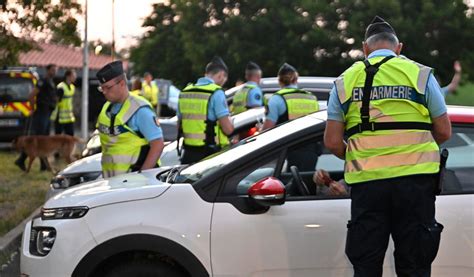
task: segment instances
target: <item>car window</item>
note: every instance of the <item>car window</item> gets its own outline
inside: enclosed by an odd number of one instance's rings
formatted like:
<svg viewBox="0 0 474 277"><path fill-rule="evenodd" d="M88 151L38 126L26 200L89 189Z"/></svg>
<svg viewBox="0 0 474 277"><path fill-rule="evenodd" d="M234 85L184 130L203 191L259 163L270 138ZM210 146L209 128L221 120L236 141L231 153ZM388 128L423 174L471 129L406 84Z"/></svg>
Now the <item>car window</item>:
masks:
<svg viewBox="0 0 474 277"><path fill-rule="evenodd" d="M444 184L443 193L449 194L452 193L468 193L466 192L474 193L474 128L465 126L454 126L450 140L442 144L439 148L445 148L449 150L449 155L446 166L446 172L444 178Z"/></svg>
<svg viewBox="0 0 474 277"><path fill-rule="evenodd" d="M310 196L321 198L331 198L335 195L329 195L326 187L317 186L313 179L313 177L317 170L324 170L328 172L332 179L337 180L335 181L343 179L344 162L331 153L323 145L323 136L317 136L319 137L309 139L292 146L287 149L285 157L282 162L281 170L277 176L285 185L287 192L289 198L301 196L300 192L295 181L295 177L291 169L293 165L297 170L301 179L306 185L310 193ZM337 195L337 197L346 196L348 195Z"/></svg>
<svg viewBox="0 0 474 277"><path fill-rule="evenodd" d="M276 168L278 157L270 157L258 162L251 165L237 172L230 174L228 178L226 179L224 189L222 195L247 195L248 190L253 184L262 179L268 177L273 176Z"/></svg>

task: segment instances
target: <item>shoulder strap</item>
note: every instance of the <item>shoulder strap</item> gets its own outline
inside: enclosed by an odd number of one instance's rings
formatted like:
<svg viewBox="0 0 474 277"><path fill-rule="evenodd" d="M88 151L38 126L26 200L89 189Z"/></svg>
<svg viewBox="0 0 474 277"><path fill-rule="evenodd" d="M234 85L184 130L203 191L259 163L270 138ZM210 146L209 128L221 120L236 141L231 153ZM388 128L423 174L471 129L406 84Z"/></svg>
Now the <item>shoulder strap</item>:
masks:
<svg viewBox="0 0 474 277"><path fill-rule="evenodd" d="M402 129L408 129L431 130L431 124L427 123L417 122L370 122L370 96L372 89L374 77L378 70L380 66L394 57L395 56L387 56L379 62L371 65L368 60L364 60L365 67L366 77L363 90L362 105L360 109L361 119L362 123L355 126L347 130L346 132L349 137L355 134L360 133L364 131L389 130Z"/></svg>
<svg viewBox="0 0 474 277"><path fill-rule="evenodd" d="M364 60L366 76L363 91L362 105L360 109L361 119L363 125L369 124L370 113L369 115L370 109L370 96L372 88L374 77L378 70L380 66L394 57L395 56L387 56L379 62L373 65L370 64L368 60Z"/></svg>

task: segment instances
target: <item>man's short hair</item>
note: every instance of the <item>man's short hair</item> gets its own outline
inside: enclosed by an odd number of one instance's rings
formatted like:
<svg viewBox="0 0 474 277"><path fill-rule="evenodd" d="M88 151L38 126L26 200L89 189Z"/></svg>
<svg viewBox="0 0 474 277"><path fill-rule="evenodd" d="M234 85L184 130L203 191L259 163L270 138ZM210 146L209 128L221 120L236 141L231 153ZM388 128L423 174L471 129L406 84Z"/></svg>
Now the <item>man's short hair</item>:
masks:
<svg viewBox="0 0 474 277"><path fill-rule="evenodd" d="M57 66L54 64L49 64L46 66L46 70L48 71L52 68Z"/></svg>
<svg viewBox="0 0 474 277"><path fill-rule="evenodd" d="M153 77L151 76L153 75L149 72L145 72L144 75L144 77L149 76Z"/></svg>
<svg viewBox="0 0 474 277"><path fill-rule="evenodd" d="M369 47L372 46L381 41L385 41L390 43L391 45L396 46L399 44L399 40L398 40L397 36L392 33L385 32L381 32L371 36L366 39L366 42Z"/></svg>
<svg viewBox="0 0 474 277"><path fill-rule="evenodd" d="M223 71L227 74L228 74L228 69L226 65L222 59L220 57L216 56L207 64L205 71L206 74L210 74L213 75Z"/></svg>

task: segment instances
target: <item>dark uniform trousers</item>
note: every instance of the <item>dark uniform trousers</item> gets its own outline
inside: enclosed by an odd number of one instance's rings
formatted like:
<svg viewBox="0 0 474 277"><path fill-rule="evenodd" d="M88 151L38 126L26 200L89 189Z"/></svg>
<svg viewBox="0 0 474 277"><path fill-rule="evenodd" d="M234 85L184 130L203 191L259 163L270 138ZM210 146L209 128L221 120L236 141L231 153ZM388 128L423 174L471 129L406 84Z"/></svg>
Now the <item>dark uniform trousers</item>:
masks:
<svg viewBox="0 0 474 277"><path fill-rule="evenodd" d="M432 262L436 256L439 246L440 236L443 226L435 221L435 187L437 175L428 174L426 175L416 175L359 183L351 186L351 219L348 224L348 228L346 244L346 253L354 268L354 276L361 277L382 276L382 269L385 254L391 234L395 247L394 255L397 277L414 276L420 277L430 276Z"/></svg>

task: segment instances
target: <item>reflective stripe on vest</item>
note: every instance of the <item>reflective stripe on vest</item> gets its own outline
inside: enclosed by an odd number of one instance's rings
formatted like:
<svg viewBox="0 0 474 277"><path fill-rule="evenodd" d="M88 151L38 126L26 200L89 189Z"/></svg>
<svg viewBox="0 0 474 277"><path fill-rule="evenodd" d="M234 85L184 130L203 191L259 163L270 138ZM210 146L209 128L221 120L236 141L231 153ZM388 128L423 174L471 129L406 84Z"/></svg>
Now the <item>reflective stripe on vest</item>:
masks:
<svg viewBox="0 0 474 277"><path fill-rule="evenodd" d="M142 96L146 99L154 106L156 106L158 103L159 89L155 82L151 82L151 84L146 84L148 83L144 82L142 84Z"/></svg>
<svg viewBox="0 0 474 277"><path fill-rule="evenodd" d="M291 88L286 88L275 93L282 96L285 102L287 110L284 116L280 116L278 123L281 123L285 121L294 119L319 111L319 105L316 96L309 92L302 90Z"/></svg>
<svg viewBox="0 0 474 277"><path fill-rule="evenodd" d="M248 97L249 93L252 89L256 87L255 85L246 84L238 91L236 93L233 99L232 109L232 113L235 115L243 112L248 110L249 109L248 102Z"/></svg>
<svg viewBox="0 0 474 277"><path fill-rule="evenodd" d="M427 174L439 172L439 149L430 131L422 130L380 130L378 131L365 131L354 135L349 138L346 154L345 181L350 184L417 174ZM374 79L370 97L370 122L412 122L431 123L430 114L424 103L424 95L431 68L419 64L405 58L396 57L381 65ZM344 115L345 125L346 130L361 123L360 109L362 102L363 89L365 80L365 65L361 62L357 62L336 79L335 84ZM384 58L376 57L369 60L370 64L375 64Z"/></svg>
<svg viewBox="0 0 474 277"><path fill-rule="evenodd" d="M51 115L50 119L55 121L57 119L60 124L66 124L75 122L75 117L73 111L73 98L75 91L75 87L72 83L68 86L65 82L60 82L57 87L58 89L62 89L64 93L62 99L58 103L55 109Z"/></svg>
<svg viewBox="0 0 474 277"><path fill-rule="evenodd" d="M112 120L108 114L111 103L107 102L103 107L98 119L97 125L102 148L102 169L104 177L109 177L129 172L132 166L136 164L143 146L148 145L147 141L132 130L126 124L131 117L142 107L151 107L150 103L140 96L129 95L127 99L123 104L120 110L113 121L113 126L111 126Z"/></svg>
<svg viewBox="0 0 474 277"><path fill-rule="evenodd" d="M218 123L208 121L208 108L209 100L213 93L222 88L215 84L210 84L202 86L189 85L180 93L178 105L181 117L181 126L183 131L184 145L199 147L211 144L222 146L228 145L229 141L226 135L222 131ZM211 129L213 124L215 128Z"/></svg>

